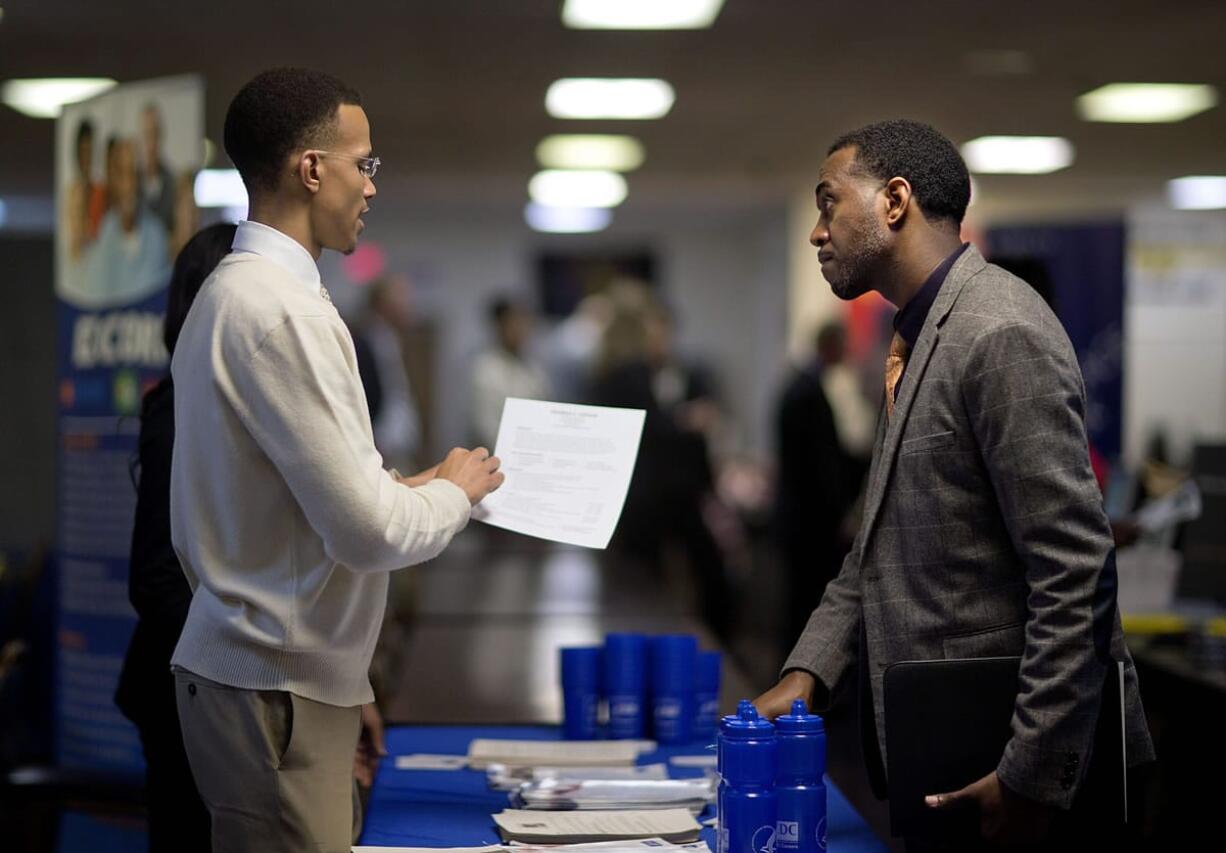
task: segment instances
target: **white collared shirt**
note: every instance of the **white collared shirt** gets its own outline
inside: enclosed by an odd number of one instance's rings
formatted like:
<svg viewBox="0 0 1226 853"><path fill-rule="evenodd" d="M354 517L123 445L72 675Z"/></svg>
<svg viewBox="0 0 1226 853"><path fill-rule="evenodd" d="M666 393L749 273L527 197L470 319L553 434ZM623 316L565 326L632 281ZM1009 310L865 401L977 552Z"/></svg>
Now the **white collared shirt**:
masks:
<svg viewBox="0 0 1226 853"><path fill-rule="evenodd" d="M268 259L282 266L313 293L319 294L322 284L320 275L314 259L300 243L277 229L256 221L244 220L239 223L232 244L232 251L252 253Z"/></svg>
<svg viewBox="0 0 1226 853"><path fill-rule="evenodd" d="M387 472L375 445L351 336L333 306L320 297L318 273L306 250L283 234L257 223L243 222L230 252L202 287L183 325L172 360L176 428L170 490L171 538L194 597L171 663L215 682L250 690L279 690L341 708L373 701L368 672L387 600L389 571L436 557L470 518L469 499L457 484L438 478L412 489Z"/></svg>

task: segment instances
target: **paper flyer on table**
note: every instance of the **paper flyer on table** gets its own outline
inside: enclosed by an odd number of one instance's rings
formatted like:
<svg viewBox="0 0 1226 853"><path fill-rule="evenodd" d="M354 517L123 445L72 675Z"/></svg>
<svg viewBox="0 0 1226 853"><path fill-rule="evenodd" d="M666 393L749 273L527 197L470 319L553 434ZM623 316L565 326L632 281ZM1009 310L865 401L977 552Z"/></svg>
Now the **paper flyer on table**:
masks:
<svg viewBox="0 0 1226 853"><path fill-rule="evenodd" d="M615 408L510 398L505 402L495 451L507 480L473 509L472 517L488 524L543 539L598 549L606 548L620 518L639 449L645 414L644 410Z"/></svg>

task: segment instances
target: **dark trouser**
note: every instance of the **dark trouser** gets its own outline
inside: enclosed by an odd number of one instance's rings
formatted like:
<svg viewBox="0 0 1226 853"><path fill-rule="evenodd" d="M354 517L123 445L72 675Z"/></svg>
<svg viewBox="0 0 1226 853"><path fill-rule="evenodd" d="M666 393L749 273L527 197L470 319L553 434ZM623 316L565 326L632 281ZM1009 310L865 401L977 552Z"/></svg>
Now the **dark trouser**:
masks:
<svg viewBox="0 0 1226 853"><path fill-rule="evenodd" d="M210 833L210 817L195 784L184 747L174 693L174 681L168 670L158 686L164 694L164 700L138 724L146 765L146 793L148 804L149 853L207 853L211 850Z"/></svg>

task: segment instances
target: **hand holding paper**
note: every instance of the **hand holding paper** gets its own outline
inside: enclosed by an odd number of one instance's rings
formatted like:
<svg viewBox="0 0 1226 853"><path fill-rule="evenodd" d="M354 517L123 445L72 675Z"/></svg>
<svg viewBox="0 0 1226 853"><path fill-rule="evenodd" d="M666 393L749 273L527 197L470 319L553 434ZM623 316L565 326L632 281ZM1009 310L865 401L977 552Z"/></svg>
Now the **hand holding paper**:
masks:
<svg viewBox="0 0 1226 853"><path fill-rule="evenodd" d="M503 474L499 472L500 460L495 456L491 456L487 448L479 447L473 450L455 447L438 467L437 477L449 480L464 490L471 504L477 504L490 493L499 488L505 479Z"/></svg>

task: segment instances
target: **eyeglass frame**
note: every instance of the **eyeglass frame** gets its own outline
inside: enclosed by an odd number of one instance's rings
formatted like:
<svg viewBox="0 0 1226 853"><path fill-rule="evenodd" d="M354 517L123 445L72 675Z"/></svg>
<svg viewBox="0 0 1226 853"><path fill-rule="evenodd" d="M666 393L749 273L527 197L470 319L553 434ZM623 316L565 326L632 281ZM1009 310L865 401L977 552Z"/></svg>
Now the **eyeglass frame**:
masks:
<svg viewBox="0 0 1226 853"><path fill-rule="evenodd" d="M381 163L381 159L376 156L368 156L364 157L319 149L309 149L306 153L314 153L322 155L336 157L353 161L357 163L359 171L366 178L373 179Z"/></svg>

